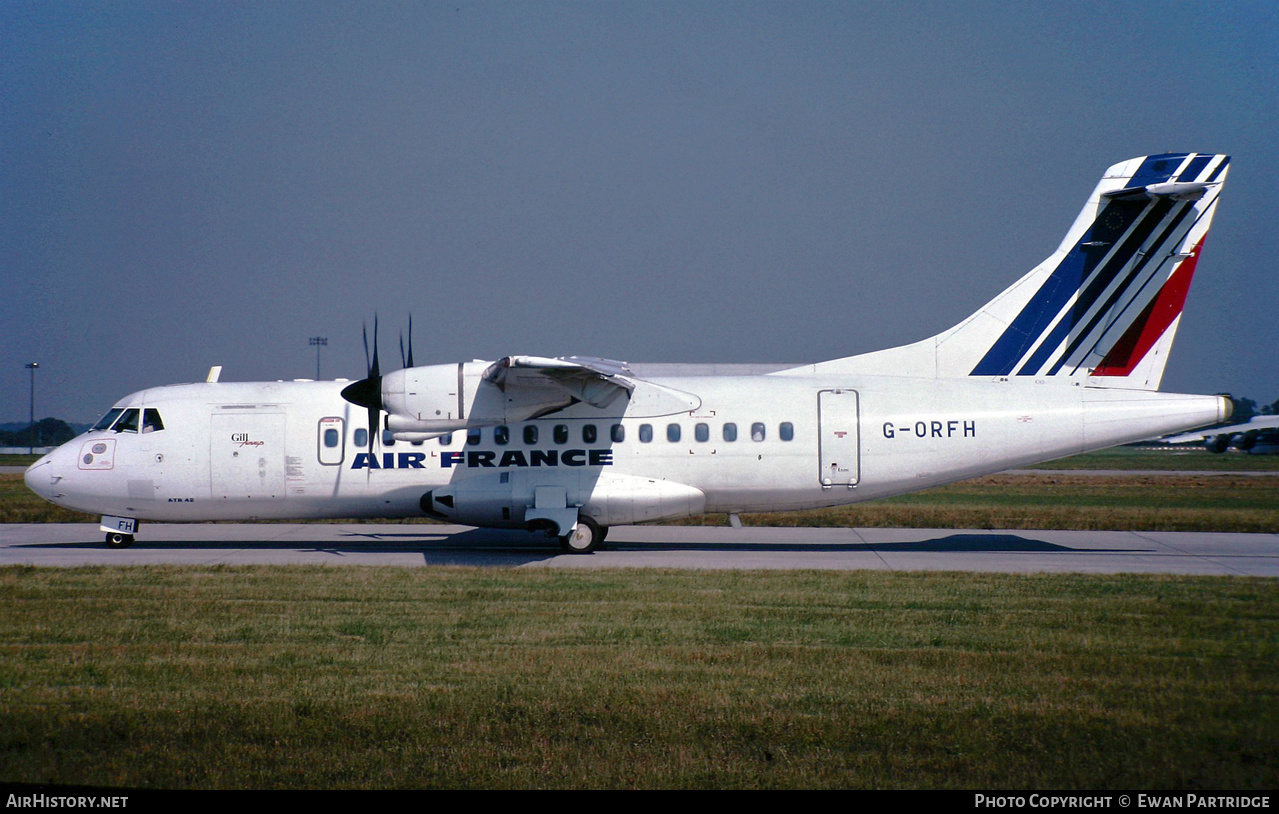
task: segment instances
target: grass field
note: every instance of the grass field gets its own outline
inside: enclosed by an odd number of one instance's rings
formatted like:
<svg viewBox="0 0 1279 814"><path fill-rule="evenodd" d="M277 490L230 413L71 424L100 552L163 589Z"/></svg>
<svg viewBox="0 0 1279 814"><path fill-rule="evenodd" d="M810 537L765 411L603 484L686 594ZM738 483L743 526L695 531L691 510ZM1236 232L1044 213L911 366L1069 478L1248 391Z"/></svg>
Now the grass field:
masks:
<svg viewBox="0 0 1279 814"><path fill-rule="evenodd" d="M138 568L0 569L0 780L141 787L223 788L446 787L497 788L843 788L1274 789L1279 777L1279 581L1258 579L965 574L565 572L436 568Z"/></svg>
<svg viewBox="0 0 1279 814"><path fill-rule="evenodd" d="M1030 468L1045 469L1118 469L1182 471L1187 470L1256 472L1261 471L1279 471L1279 455L1251 455L1234 452L1215 454L1200 450L1177 451L1145 447L1117 447L1096 452L1083 454L1036 465Z"/></svg>
<svg viewBox="0 0 1279 814"><path fill-rule="evenodd" d="M1279 478L1224 475L1208 476L1166 475L1097 476L1055 474L1037 475L999 475L989 476L894 498L816 511L743 515L745 524L773 526L1103 530L1279 532ZM725 524L723 516L709 515L689 522L704 524Z"/></svg>
<svg viewBox="0 0 1279 814"><path fill-rule="evenodd" d="M0 569L0 782L175 788L873 788L1274 789L1279 781L1279 580L1138 576L765 572L550 571L444 568L13 568ZM1172 475L1088 476L1051 472L988 477L888 500L820 512L743 516L746 523L798 525L1279 531L1279 477ZM1236 469L1267 468L1273 456L1168 456L1123 450L1049 464L1049 468L1209 470L1216 459ZM98 522L40 501L13 474L0 476L0 522ZM690 522L724 523L722 515Z"/></svg>

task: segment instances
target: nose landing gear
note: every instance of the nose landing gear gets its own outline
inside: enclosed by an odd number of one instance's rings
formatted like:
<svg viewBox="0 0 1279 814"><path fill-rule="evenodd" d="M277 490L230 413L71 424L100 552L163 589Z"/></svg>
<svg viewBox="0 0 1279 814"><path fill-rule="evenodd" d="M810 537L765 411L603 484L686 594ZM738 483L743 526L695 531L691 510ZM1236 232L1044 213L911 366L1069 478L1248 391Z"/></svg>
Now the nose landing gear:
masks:
<svg viewBox="0 0 1279 814"><path fill-rule="evenodd" d="M106 544L109 548L118 549L126 548L134 543L134 533L139 525L135 518L111 516L104 515L101 521L100 530L106 533Z"/></svg>
<svg viewBox="0 0 1279 814"><path fill-rule="evenodd" d="M135 539L133 535L116 532L109 532L106 536L106 544L109 548L118 549L123 549L132 545Z"/></svg>

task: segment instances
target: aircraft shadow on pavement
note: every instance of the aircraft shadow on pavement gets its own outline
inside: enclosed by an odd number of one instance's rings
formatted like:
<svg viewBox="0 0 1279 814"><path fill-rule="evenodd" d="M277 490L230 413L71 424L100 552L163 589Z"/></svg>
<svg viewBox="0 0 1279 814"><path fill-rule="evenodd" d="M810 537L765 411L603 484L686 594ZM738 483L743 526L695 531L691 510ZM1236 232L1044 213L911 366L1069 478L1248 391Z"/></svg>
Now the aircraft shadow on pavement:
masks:
<svg viewBox="0 0 1279 814"><path fill-rule="evenodd" d="M328 552L336 555L421 553L429 564L522 564L546 560L562 554L556 539L537 533L476 528L447 534L433 531L342 532L338 539L216 540L139 540L128 550L205 550L304 551ZM629 552L853 553L862 552L901 553L1148 553L1154 549L1123 549L1063 545L1014 534L953 534L925 540L898 542L816 542L696 540L606 541L601 551ZM17 547L48 549L102 549L103 543L91 542L21 544Z"/></svg>
<svg viewBox="0 0 1279 814"><path fill-rule="evenodd" d="M1089 548L1078 546L1067 546L1009 534L956 534L927 540L898 542L831 543L801 543L779 542L756 543L714 542L648 542L604 543L606 549L638 551L651 550L813 552L866 552L905 553L909 552L944 553L1018 552L1031 553L1123 553L1146 552L1154 549Z"/></svg>
<svg viewBox="0 0 1279 814"><path fill-rule="evenodd" d="M523 564L549 559L561 553L558 541L542 534L477 528L461 532L443 533L436 531L408 532L343 532L335 539L311 539L299 538L266 540L236 539L169 539L151 538L139 539L121 553L155 551L228 551L232 550L325 552L337 555L422 553L429 564L477 564ZM108 550L101 540L51 543L22 543L12 547L44 550Z"/></svg>

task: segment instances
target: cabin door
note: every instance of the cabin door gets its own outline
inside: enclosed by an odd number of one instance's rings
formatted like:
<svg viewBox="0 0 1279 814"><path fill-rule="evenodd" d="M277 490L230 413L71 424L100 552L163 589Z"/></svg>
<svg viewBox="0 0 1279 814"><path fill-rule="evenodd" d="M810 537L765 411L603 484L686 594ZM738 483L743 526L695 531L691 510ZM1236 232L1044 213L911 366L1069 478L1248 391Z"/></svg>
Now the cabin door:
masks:
<svg viewBox="0 0 1279 814"><path fill-rule="evenodd" d="M819 391L819 478L823 486L855 486L859 480L859 400L857 391L836 389Z"/></svg>

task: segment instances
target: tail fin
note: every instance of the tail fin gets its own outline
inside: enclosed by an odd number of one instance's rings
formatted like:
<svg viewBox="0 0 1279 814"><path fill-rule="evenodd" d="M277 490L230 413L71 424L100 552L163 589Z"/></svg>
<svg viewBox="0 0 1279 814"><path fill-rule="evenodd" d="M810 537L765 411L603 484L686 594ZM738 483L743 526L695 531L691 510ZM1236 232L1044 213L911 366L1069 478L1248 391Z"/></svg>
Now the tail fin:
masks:
<svg viewBox="0 0 1279 814"><path fill-rule="evenodd" d="M1058 378L1097 386L1155 390L1159 386L1192 276L1227 172L1229 156L1188 153L1138 157L1109 168L1056 252L1036 268L960 324L924 342L816 365L818 371L907 375Z"/></svg>

